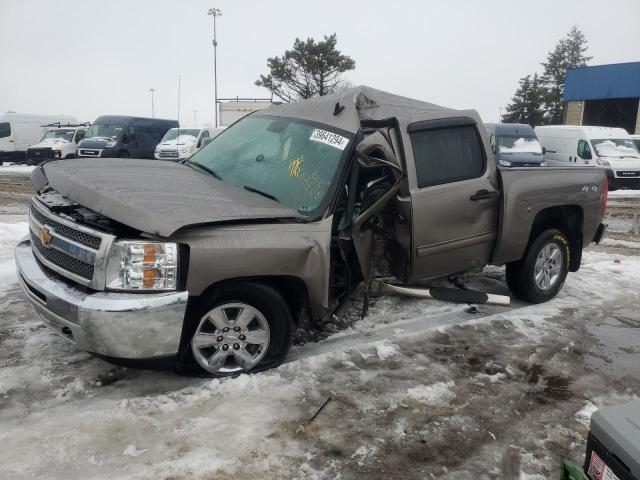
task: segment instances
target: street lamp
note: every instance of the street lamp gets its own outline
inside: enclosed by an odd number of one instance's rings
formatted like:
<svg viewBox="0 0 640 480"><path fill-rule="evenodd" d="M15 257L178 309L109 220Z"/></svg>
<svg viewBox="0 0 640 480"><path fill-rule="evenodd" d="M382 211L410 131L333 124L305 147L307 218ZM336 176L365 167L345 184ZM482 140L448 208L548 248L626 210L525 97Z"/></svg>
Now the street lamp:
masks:
<svg viewBox="0 0 640 480"><path fill-rule="evenodd" d="M149 90L151 93L151 98L152 114L152 118L155 118L154 103L154 93L156 89L154 88L150 88Z"/></svg>
<svg viewBox="0 0 640 480"><path fill-rule="evenodd" d="M216 53L217 46L216 31L216 18L222 15L221 10L214 7L209 9L207 14L213 16L213 24L214 28L213 43L212 41L214 52L214 124L216 128L218 125L218 117L217 94L217 76Z"/></svg>

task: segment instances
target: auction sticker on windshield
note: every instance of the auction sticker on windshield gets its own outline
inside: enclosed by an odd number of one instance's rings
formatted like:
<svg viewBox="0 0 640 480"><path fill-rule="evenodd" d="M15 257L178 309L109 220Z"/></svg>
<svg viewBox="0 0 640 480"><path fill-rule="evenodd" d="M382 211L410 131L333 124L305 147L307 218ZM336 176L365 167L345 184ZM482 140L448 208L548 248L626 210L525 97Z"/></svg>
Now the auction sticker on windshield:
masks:
<svg viewBox="0 0 640 480"><path fill-rule="evenodd" d="M315 129L312 133L309 139L313 141L319 142L331 146L340 150L344 150L349 142L349 139L340 135L327 131L320 129Z"/></svg>

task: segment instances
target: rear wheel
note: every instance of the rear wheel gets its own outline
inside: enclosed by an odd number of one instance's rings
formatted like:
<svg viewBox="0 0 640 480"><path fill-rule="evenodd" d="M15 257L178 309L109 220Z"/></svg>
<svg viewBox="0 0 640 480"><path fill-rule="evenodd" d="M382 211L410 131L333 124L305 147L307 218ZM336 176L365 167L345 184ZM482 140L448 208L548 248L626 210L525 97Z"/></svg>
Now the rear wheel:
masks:
<svg viewBox="0 0 640 480"><path fill-rule="evenodd" d="M522 260L507 265L506 274L507 283L514 296L533 303L540 303L545 302L555 297L562 287L568 273L570 256L569 243L565 235L558 230L551 229L543 232L530 244Z"/></svg>
<svg viewBox="0 0 640 480"><path fill-rule="evenodd" d="M272 288L260 284L244 283L228 286L204 303L198 320L185 353L182 367L190 372L213 377L227 376L247 372L258 371L278 366L283 360L289 348L292 329L292 318L286 303L280 294Z"/></svg>

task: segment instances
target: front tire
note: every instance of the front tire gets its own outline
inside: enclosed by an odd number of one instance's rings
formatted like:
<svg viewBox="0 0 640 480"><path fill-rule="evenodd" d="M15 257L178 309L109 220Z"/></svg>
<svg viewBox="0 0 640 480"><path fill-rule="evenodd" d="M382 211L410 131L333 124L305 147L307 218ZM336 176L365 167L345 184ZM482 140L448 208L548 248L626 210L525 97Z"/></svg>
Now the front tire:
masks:
<svg viewBox="0 0 640 480"><path fill-rule="evenodd" d="M555 297L562 287L569 271L570 254L569 241L561 231L554 229L550 229L541 233L528 247L523 258L519 261L507 264L506 271L507 284L512 293L518 298L533 303L542 303L550 300Z"/></svg>
<svg viewBox="0 0 640 480"><path fill-rule="evenodd" d="M185 348L180 370L185 372L203 376L222 377L243 373L260 371L278 366L284 359L290 345L293 322L288 306L280 294L270 287L255 283L237 283L224 287L203 302L190 339Z"/></svg>

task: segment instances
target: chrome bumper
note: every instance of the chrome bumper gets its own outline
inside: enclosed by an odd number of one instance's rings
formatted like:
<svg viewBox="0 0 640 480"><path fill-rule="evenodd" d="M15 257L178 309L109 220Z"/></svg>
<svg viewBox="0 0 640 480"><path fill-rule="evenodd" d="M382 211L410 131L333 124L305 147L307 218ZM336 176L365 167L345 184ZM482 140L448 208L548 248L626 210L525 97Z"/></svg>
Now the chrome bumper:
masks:
<svg viewBox="0 0 640 480"><path fill-rule="evenodd" d="M25 238L15 248L15 259L19 282L26 296L46 325L81 349L114 358L131 359L142 359L174 355L178 352L181 333L189 292L154 293L150 294L119 293L99 291L95 292L76 287L44 269L33 255L29 239Z"/></svg>

